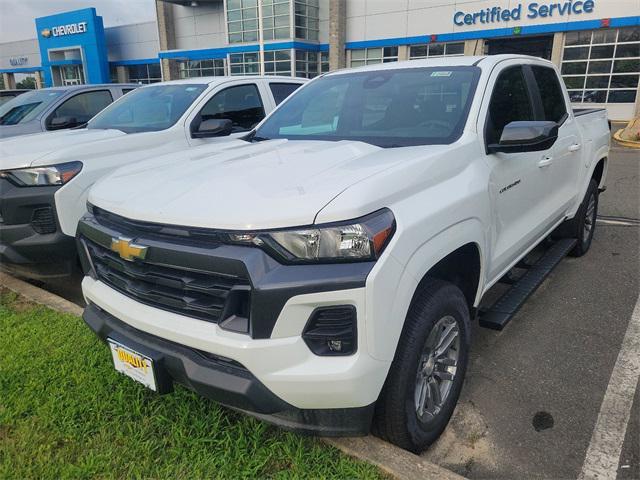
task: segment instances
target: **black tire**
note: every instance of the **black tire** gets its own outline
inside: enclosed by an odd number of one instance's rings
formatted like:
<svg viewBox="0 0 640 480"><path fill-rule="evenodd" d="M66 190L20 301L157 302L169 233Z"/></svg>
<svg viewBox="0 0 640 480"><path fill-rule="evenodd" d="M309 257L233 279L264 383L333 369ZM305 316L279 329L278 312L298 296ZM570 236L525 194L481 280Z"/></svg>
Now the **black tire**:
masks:
<svg viewBox="0 0 640 480"><path fill-rule="evenodd" d="M559 229L560 236L567 238L575 238L577 242L576 246L569 252L569 256L580 257L586 254L590 248L595 230L598 207L599 194L597 182L591 180L588 187L582 202L574 218L564 223Z"/></svg>
<svg viewBox="0 0 640 480"><path fill-rule="evenodd" d="M404 449L417 453L421 452L438 438L448 423L459 397L467 367L470 342L470 320L467 302L461 290L454 285L440 280L428 279L417 293L409 310L394 358L376 406L373 424L373 433L382 438ZM454 375L440 410L432 417L421 419L418 413L418 370L424 371L423 356L428 338L434 327L445 319L451 324L452 317L458 329L457 362Z"/></svg>

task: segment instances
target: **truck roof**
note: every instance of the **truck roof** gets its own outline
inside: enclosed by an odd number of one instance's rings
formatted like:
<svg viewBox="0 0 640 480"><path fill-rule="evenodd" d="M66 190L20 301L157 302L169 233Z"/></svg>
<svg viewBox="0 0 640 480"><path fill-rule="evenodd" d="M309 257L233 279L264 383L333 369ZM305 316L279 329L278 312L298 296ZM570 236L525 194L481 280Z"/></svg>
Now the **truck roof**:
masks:
<svg viewBox="0 0 640 480"><path fill-rule="evenodd" d="M328 75L337 75L359 71L396 70L394 69L429 67L443 67L470 66L477 65L483 68L491 68L496 64L503 61L508 60L520 59L529 61L533 60L550 64L552 63L540 58L526 55L508 54L501 55L471 56L462 56L442 57L377 64L360 67L345 69L329 73Z"/></svg>
<svg viewBox="0 0 640 480"><path fill-rule="evenodd" d="M48 87L41 90L55 90L68 92L81 90L88 89L93 89L101 87L107 88L112 87L120 87L135 88L141 86L136 83L105 83L101 84L90 84L72 85L62 86Z"/></svg>
<svg viewBox="0 0 640 480"><path fill-rule="evenodd" d="M260 75L245 75L243 76L213 76L195 77L177 80L166 81L160 83L165 84L205 84L212 85L218 83L222 83L231 80L267 80L296 81L305 81L309 80L305 78L286 76ZM158 85L157 84L150 84L152 85Z"/></svg>

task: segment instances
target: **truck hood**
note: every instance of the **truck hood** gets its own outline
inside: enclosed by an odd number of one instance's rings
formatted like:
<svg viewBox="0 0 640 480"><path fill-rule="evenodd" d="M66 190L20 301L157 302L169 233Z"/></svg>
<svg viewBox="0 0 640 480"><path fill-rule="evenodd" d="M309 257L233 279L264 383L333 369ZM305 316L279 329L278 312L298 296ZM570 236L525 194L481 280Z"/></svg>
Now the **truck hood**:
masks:
<svg viewBox="0 0 640 480"><path fill-rule="evenodd" d="M55 152L61 154L55 156L54 163L57 163L59 158L64 158L65 153L78 145L101 140L121 137L127 135L118 130L82 129L76 130L64 130L12 137L0 140L0 169L24 168L32 166L51 154ZM76 158L69 158L70 161Z"/></svg>
<svg viewBox="0 0 640 480"><path fill-rule="evenodd" d="M209 149L194 149L178 155L168 155L155 161L119 170L96 184L90 192L89 201L96 206L131 219L168 224L236 230L279 228L312 224L317 214L324 206L348 187L401 161L403 157L396 152L360 142L348 141L337 142L272 140L258 143L246 143L214 152Z"/></svg>

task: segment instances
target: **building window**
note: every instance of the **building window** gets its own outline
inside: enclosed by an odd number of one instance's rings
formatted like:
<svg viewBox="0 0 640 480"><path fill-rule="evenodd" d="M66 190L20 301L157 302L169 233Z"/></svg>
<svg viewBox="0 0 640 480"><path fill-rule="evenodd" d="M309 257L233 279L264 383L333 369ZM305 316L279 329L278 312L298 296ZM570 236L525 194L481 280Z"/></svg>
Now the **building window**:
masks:
<svg viewBox="0 0 640 480"><path fill-rule="evenodd" d="M260 72L260 57L258 52L250 52L246 53L229 54L230 72L231 75L258 75Z"/></svg>
<svg viewBox="0 0 640 480"><path fill-rule="evenodd" d="M319 67L318 61L319 57L318 52L300 50L296 50L296 77L312 78L318 75Z"/></svg>
<svg viewBox="0 0 640 480"><path fill-rule="evenodd" d="M588 31L570 32L566 34L562 66L562 74L572 102L577 103L635 103L640 74L640 27L629 27L628 28Z"/></svg>
<svg viewBox="0 0 640 480"><path fill-rule="evenodd" d="M318 0L294 0L295 24L295 38L318 41L319 36L319 7Z"/></svg>
<svg viewBox="0 0 640 480"><path fill-rule="evenodd" d="M290 27L291 27L290 16L290 10L291 0L262 0L262 14L263 36L263 40L284 39L291 38Z"/></svg>
<svg viewBox="0 0 640 480"><path fill-rule="evenodd" d="M325 73L329 72L329 52L321 52L320 55L320 71L321 73Z"/></svg>
<svg viewBox="0 0 640 480"><path fill-rule="evenodd" d="M464 55L464 42L453 42L449 43L435 43L420 45L414 45L410 47L409 60L438 57L451 56L460 56Z"/></svg>
<svg viewBox="0 0 640 480"><path fill-rule="evenodd" d="M227 10L227 22L229 43L253 42L258 41L258 0L227 0L226 4Z"/></svg>
<svg viewBox="0 0 640 480"><path fill-rule="evenodd" d="M280 75L291 76L291 50L279 50L275 51L264 51L264 71L265 75Z"/></svg>
<svg viewBox="0 0 640 480"><path fill-rule="evenodd" d="M158 82L162 81L161 74L160 63L151 64L131 65L126 67L127 69L129 82L147 84Z"/></svg>
<svg viewBox="0 0 640 480"><path fill-rule="evenodd" d="M378 48L368 48L351 50L351 67L356 67L373 64L393 62L398 61L398 47L380 47Z"/></svg>
<svg viewBox="0 0 640 480"><path fill-rule="evenodd" d="M225 59L206 59L204 60L192 60L181 62L179 64L180 74L180 78L200 77L207 76L225 76Z"/></svg>

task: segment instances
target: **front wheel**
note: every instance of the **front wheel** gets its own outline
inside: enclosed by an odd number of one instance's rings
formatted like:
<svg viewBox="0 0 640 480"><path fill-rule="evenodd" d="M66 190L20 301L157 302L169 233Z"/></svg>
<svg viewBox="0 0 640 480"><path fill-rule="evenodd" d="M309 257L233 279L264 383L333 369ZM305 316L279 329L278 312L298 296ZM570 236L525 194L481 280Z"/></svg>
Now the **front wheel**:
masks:
<svg viewBox="0 0 640 480"><path fill-rule="evenodd" d="M470 342L470 324L469 311L465 297L455 285L439 280L428 280L418 293L408 313L395 356L376 407L374 422L374 433L386 440L408 450L419 453L436 440L445 428L453 412L461 390L467 366Z"/></svg>

